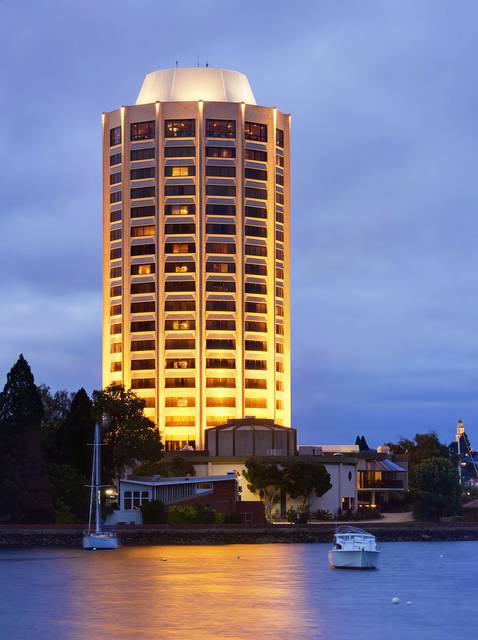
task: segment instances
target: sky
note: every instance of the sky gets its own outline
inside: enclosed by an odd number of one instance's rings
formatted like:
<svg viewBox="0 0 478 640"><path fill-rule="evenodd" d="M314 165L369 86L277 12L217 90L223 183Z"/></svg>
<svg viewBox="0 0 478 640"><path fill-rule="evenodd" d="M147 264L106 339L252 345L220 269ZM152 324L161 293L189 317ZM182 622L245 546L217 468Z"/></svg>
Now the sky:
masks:
<svg viewBox="0 0 478 640"><path fill-rule="evenodd" d="M134 102L145 74L155 69L202 64L240 70L248 76L258 103L292 113L292 389L293 421L301 443L349 443L362 433L374 445L434 429L445 442L453 440L456 420L461 416L472 441L478 446L478 386L477 195L478 85L476 81L477 3L472 0L351 0L239 1L89 0L0 0L0 167L0 385L21 351L30 363L37 381L57 390L100 387L101 302L101 113Z"/></svg>

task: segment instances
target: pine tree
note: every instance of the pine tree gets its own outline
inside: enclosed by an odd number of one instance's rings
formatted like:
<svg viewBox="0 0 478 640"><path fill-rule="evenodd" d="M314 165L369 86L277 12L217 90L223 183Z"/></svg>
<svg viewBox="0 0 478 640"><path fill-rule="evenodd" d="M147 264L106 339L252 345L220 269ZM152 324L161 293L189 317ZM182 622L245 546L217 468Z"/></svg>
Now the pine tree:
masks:
<svg viewBox="0 0 478 640"><path fill-rule="evenodd" d="M85 390L82 388L74 395L68 414L58 430L55 449L55 461L60 464L68 465L74 468L79 474L88 476L91 469L91 448L87 445L93 441L94 428L93 407L91 400Z"/></svg>
<svg viewBox="0 0 478 640"><path fill-rule="evenodd" d="M41 397L28 364L21 354L16 363L7 375L7 382L0 396L0 468L2 472L0 480L0 519L12 522L48 522L54 520L54 511L49 491L48 481L41 451L40 434L43 407Z"/></svg>

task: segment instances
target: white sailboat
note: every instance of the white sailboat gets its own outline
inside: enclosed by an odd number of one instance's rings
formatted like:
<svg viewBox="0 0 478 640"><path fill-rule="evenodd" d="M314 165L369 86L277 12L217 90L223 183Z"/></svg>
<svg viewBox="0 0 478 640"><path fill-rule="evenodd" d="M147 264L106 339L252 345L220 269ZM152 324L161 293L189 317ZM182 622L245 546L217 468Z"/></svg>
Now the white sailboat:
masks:
<svg viewBox="0 0 478 640"><path fill-rule="evenodd" d="M378 549L375 536L361 529L346 525L337 527L334 537L336 546L328 551L328 555L329 565L334 568L355 569L377 569L380 551Z"/></svg>
<svg viewBox="0 0 478 640"><path fill-rule="evenodd" d="M83 549L90 550L115 549L120 545L117 536L112 532L103 530L101 522L101 457L100 452L101 448L100 437L100 425L96 422L93 450L93 458L90 491L90 501L88 530L83 533ZM92 523L93 515L93 504L95 504L94 528Z"/></svg>

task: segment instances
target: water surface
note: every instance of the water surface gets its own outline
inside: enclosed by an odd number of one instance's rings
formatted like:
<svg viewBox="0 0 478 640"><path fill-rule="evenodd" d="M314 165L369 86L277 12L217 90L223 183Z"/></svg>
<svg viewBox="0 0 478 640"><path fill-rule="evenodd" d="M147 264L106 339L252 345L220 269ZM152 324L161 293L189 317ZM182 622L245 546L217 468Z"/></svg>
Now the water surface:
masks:
<svg viewBox="0 0 478 640"><path fill-rule="evenodd" d="M329 545L314 544L306 545L294 544L123 548L115 552L84 552L80 550L48 549L0 551L0 640L8 640L180 640L245 639L406 640L470 640L477 637L476 617L478 613L478 542L423 543L383 543L380 570L376 572L340 571L327 568L326 553ZM395 595L402 601L398 606L390 602Z"/></svg>

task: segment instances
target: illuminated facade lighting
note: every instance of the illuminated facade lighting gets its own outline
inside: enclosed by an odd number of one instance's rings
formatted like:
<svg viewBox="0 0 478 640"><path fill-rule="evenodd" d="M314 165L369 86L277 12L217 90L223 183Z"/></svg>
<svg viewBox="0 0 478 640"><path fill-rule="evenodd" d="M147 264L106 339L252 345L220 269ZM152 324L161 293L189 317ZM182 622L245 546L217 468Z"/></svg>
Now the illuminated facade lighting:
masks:
<svg viewBox="0 0 478 640"><path fill-rule="evenodd" d="M237 72L210 68L161 70L147 75L136 104L103 114L104 235L103 252L104 305L103 310L103 386L120 382L146 400L145 412L158 426L168 449L204 446L204 430L233 418L256 415L290 427L289 179L290 117L272 108L257 105L246 77Z"/></svg>

